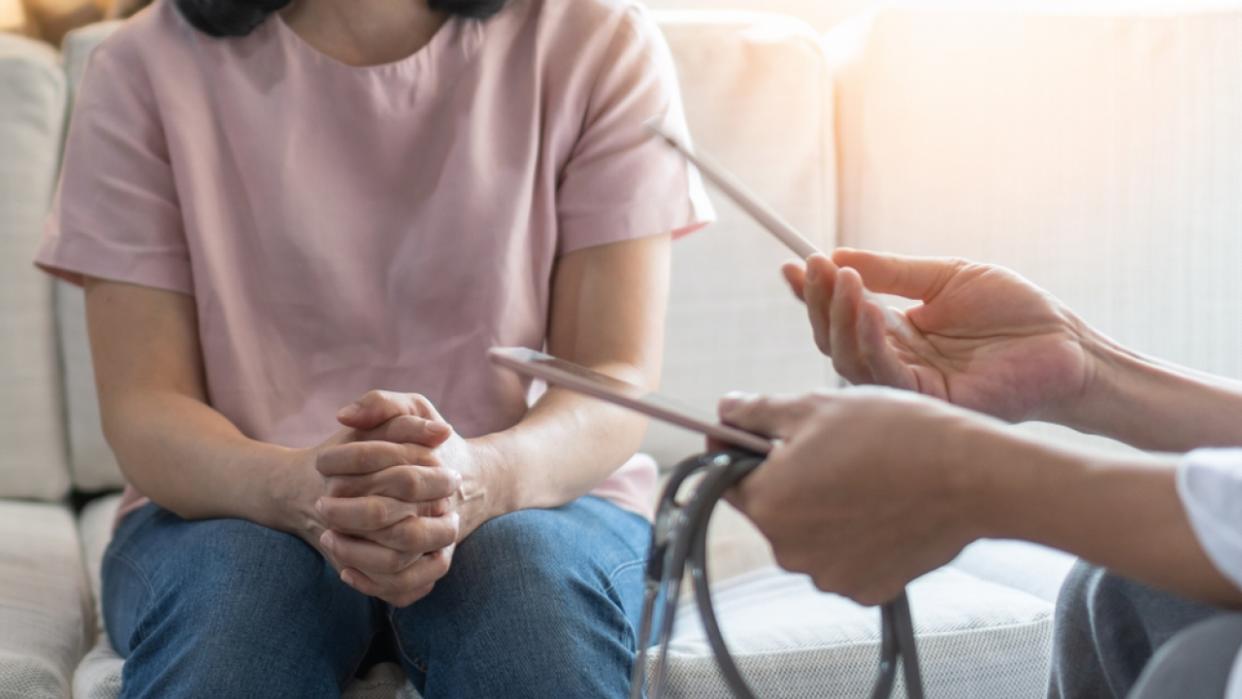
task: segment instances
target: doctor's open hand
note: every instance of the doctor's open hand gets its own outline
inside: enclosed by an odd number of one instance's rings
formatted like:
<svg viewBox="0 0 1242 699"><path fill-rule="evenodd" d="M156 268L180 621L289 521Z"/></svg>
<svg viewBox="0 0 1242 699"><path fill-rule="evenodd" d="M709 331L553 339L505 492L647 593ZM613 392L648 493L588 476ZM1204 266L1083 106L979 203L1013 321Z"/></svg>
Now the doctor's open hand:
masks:
<svg viewBox="0 0 1242 699"><path fill-rule="evenodd" d="M910 390L1011 421L1038 419L1059 421L1060 412L1090 389L1094 371L1093 348L1097 335L1056 299L1008 269L956 259L907 257L838 248L830 258L817 254L805 265L789 262L782 271L797 296L805 301L818 347L833 359L836 370L853 384L875 384ZM885 323L885 312L863 289L922 301L906 313L905 329Z"/></svg>
<svg viewBox="0 0 1242 699"><path fill-rule="evenodd" d="M911 580L952 560L965 545L981 535L978 489L998 455L1015 448L1001 422L910 393L874 388L864 388L794 397L728 397L719 405L722 422L781 440L767 460L729 495L730 501L752 520L773 546L779 564L789 570L809 574L819 588L871 605L889 602Z"/></svg>

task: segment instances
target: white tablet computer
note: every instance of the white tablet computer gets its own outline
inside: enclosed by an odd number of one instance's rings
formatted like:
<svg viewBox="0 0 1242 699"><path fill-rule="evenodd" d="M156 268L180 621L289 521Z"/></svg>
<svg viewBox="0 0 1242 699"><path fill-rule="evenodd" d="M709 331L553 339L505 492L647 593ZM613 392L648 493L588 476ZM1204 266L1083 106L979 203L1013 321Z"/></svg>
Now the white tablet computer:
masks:
<svg viewBox="0 0 1242 699"><path fill-rule="evenodd" d="M510 348L499 347L489 350L489 359L494 363L529 377L622 406L656 419L708 436L721 442L764 455L768 454L772 448L771 441L762 436L722 424L712 417L679 405L669 399L640 387L528 348Z"/></svg>

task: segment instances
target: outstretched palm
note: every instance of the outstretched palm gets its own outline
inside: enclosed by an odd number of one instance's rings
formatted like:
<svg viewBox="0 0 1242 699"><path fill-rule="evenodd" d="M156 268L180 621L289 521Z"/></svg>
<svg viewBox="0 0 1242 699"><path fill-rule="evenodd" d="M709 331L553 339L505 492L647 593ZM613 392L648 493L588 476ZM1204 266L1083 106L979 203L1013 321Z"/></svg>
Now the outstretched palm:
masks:
<svg viewBox="0 0 1242 699"><path fill-rule="evenodd" d="M791 285L806 301L820 347L833 357L837 370L852 383L872 383L912 390L1011 421L1036 418L1082 392L1090 377L1090 362L1082 341L1082 324L1060 302L1013 272L1003 268L957 260L900 257L840 249L831 260L815 257L810 263L811 276L805 279L799 266L785 269ZM885 313L863 288L922 300L922 304L906 311L904 323L884 322Z"/></svg>

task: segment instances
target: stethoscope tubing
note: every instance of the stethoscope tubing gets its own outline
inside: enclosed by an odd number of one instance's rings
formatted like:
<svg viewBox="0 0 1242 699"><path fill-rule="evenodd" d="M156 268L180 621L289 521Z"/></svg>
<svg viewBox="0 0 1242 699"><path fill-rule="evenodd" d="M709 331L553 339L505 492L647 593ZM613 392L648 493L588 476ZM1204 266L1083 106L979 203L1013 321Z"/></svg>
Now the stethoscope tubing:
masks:
<svg viewBox="0 0 1242 699"><path fill-rule="evenodd" d="M632 675L631 699L641 699L645 688L646 664L656 608L661 592L665 592L659 632L659 649L650 696L654 699L661 697L666 679L668 651L685 571L689 568L696 602L710 647L725 684L737 699L755 699L756 695L744 678L726 644L713 605L707 568L707 531L715 508L726 492L761 465L763 457L739 452L723 452L692 457L679 464L663 490L652 534L651 551L645 573L643 613L639 635L639 648ZM895 600L881 607L881 660L871 699L887 699L894 689L899 668L904 675L907 698L923 699L922 681L908 597L904 590ZM690 500L684 506L679 504L678 495L687 480L700 471L706 472Z"/></svg>

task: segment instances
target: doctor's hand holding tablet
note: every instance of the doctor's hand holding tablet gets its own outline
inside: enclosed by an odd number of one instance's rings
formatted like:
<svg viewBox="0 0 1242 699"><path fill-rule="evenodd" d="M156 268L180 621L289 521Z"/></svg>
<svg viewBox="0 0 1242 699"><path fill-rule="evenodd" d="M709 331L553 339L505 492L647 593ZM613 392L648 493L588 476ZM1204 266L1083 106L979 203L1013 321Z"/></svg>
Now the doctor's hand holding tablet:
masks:
<svg viewBox="0 0 1242 699"><path fill-rule="evenodd" d="M1146 583L1211 603L1242 602L1242 594L1209 562L1190 525L1176 489L1178 458L1084 453L1043 442L1011 429L1010 423L1039 419L1118 439L1143 449L1182 452L1208 445L1242 445L1242 389L1153 361L1124 349L1090 327L1054 297L1008 269L956 259L908 257L841 248L825 256L721 169L665 133L659 135L803 260L786 264L782 272L797 298L804 302L817 345L849 383L873 387L776 397L730 395L718 406L722 423L772 438L774 445L765 462L730 497L772 543L781 566L810 575L819 587L871 605L891 600L909 581L950 561L967 544L979 538L1019 538L1057 547ZM917 303L905 312L885 306L875 293L902 296Z"/></svg>
<svg viewBox="0 0 1242 699"><path fill-rule="evenodd" d="M772 542L783 566L811 574L819 587L872 604L891 598L908 581L952 560L964 545L979 537L1020 536L1009 521L992 521L1013 511L987 490L1025 455L1034 462L1050 459L1045 447L1012 433L1001 421L1039 420L1074 423L1074 411L1090 398L1102 371L1099 347L1105 342L1057 300L1007 269L952 259L913 258L842 249L785 266L783 272L796 296L805 302L816 343L849 383L897 388L903 391L850 390L796 397L763 398L731 397L720 404L720 417L726 423L781 439L783 443L733 498ZM896 332L876 300L865 295L866 289L922 302L905 312L907 328Z"/></svg>
<svg viewBox="0 0 1242 699"><path fill-rule="evenodd" d="M782 268L787 282L806 308L816 344L848 382L863 387L793 396L728 395L719 405L719 423L645 392L523 348L493 349L493 360L535 378L595 396L708 435L710 448L740 447L765 459L727 495L769 540L782 567L809 574L819 588L869 604L883 604L887 630L905 629L896 646L910 650L906 672L919 685L905 584L953 559L964 546L979 538L1021 539L1059 548L1083 559L1066 578L1057 613L1049 696L1095 698L1106 683L1112 694L1139 699L1169 696L1162 687L1177 686L1183 696L1221 696L1242 631L1242 618L1219 610L1242 607L1242 525L1236 516L1242 497L1242 448L1242 424L1242 383L1178 367L1129 351L1093 329L1054 297L1008 269L959 259L910 257L845 249L823 254L727 173L653 125L655 132L801 259ZM1151 453L1086 451L1042 441L1011 427L1028 419L1050 422L1115 439ZM886 306L876 294L901 296L915 303L904 311ZM1179 651L1153 655L1169 638L1182 641ZM881 697L891 688L891 671L876 684Z"/></svg>

